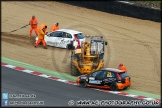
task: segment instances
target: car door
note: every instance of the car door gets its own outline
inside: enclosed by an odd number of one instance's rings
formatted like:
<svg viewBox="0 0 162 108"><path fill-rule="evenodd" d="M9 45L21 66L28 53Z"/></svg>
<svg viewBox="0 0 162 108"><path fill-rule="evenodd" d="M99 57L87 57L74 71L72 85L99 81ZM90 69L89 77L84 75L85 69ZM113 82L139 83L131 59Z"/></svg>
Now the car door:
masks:
<svg viewBox="0 0 162 108"><path fill-rule="evenodd" d="M46 41L47 45L51 46L55 46L55 40L56 40L54 36L55 36L55 32L52 32L47 35L46 36Z"/></svg>
<svg viewBox="0 0 162 108"><path fill-rule="evenodd" d="M100 81L104 80L107 76L107 72L106 71L102 71L98 73L95 77L96 80L100 80Z"/></svg>
<svg viewBox="0 0 162 108"><path fill-rule="evenodd" d="M106 73L106 77L104 79L104 83L108 85L109 85L117 80L116 77L116 76L115 72L111 71L107 71Z"/></svg>
<svg viewBox="0 0 162 108"><path fill-rule="evenodd" d="M60 31L55 31L57 32L53 32L48 35L48 37L47 44L51 46L59 47L61 42L62 34L62 32Z"/></svg>
<svg viewBox="0 0 162 108"><path fill-rule="evenodd" d="M56 43L55 47L58 47L63 48L63 47L62 43L63 45L62 41L65 39L63 38L64 36L62 31L58 31L56 35L55 34L56 40L55 39Z"/></svg>
<svg viewBox="0 0 162 108"><path fill-rule="evenodd" d="M63 36L61 40L61 47L63 48L67 48L67 44L70 44L73 39L72 40L72 35L69 33L63 32L63 34L62 32Z"/></svg>
<svg viewBox="0 0 162 108"><path fill-rule="evenodd" d="M45 34L45 39L44 39L47 45L52 46L51 41L50 42L51 36L49 36L53 34L50 33L46 35Z"/></svg>
<svg viewBox="0 0 162 108"><path fill-rule="evenodd" d="M106 75L104 71L100 70L97 71L92 73L89 77L89 84L101 85L102 83L102 79L106 77Z"/></svg>

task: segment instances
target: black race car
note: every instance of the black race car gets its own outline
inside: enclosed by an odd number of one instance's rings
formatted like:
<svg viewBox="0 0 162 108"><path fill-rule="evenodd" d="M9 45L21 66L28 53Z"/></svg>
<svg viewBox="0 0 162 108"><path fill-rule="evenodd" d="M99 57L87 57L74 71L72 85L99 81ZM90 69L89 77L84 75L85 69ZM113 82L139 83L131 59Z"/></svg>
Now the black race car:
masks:
<svg viewBox="0 0 162 108"><path fill-rule="evenodd" d="M83 87L87 87L104 88L109 89L113 91L118 91L116 90L124 89L130 87L131 83L130 79L131 79L127 72L126 72L123 70L116 69L112 68L104 68L102 69L101 69L97 71L90 73L92 74L88 74L82 75L77 77L76 82L78 86Z"/></svg>

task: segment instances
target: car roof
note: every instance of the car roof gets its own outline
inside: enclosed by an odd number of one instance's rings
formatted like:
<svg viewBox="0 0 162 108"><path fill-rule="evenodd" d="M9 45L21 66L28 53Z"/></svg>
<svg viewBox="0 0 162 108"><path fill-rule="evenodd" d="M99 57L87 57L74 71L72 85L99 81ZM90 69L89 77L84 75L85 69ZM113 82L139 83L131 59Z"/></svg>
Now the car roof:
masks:
<svg viewBox="0 0 162 108"><path fill-rule="evenodd" d="M106 70L116 72L120 72L118 73L122 72L126 72L124 70L120 70L115 68L103 68L100 70Z"/></svg>
<svg viewBox="0 0 162 108"><path fill-rule="evenodd" d="M82 32L76 30L68 29L60 29L56 31L63 31L64 32L71 33L75 34L82 33Z"/></svg>

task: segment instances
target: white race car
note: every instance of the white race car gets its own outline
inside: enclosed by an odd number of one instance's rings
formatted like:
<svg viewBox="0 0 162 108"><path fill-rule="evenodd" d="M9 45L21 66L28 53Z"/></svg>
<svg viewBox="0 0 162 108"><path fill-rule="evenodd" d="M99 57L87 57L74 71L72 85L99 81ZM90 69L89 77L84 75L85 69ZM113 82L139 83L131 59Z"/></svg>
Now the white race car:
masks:
<svg viewBox="0 0 162 108"><path fill-rule="evenodd" d="M80 45L83 40L85 43L85 37L82 32L74 30L68 29L59 29L59 30L52 32L49 33L45 35L45 40L47 45L57 47L70 49L74 49L74 47L76 48L78 44L79 43L75 41L74 36L75 34L78 40L79 38L80 43ZM36 42L38 39L38 37L36 37Z"/></svg>

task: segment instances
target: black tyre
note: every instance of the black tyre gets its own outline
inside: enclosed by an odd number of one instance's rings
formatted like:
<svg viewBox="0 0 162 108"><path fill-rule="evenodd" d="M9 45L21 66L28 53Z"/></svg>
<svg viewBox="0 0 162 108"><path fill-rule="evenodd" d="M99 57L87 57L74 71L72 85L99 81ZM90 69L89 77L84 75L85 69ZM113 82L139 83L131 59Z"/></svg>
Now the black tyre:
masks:
<svg viewBox="0 0 162 108"><path fill-rule="evenodd" d="M72 49L72 45L70 44L68 44L67 47L68 50L71 50Z"/></svg>
<svg viewBox="0 0 162 108"><path fill-rule="evenodd" d="M79 86L84 88L88 85L87 84L85 80L81 80L79 84Z"/></svg>
<svg viewBox="0 0 162 108"><path fill-rule="evenodd" d="M71 44L67 44L66 48L69 50L74 50L76 48Z"/></svg>
<svg viewBox="0 0 162 108"><path fill-rule="evenodd" d="M79 71L78 70L74 65L73 60L78 59L76 57L72 56L71 59L71 74L72 76L76 76L80 75Z"/></svg>
<svg viewBox="0 0 162 108"><path fill-rule="evenodd" d="M114 83L113 82L110 86L110 90L113 91L117 91L118 89L117 85Z"/></svg>

